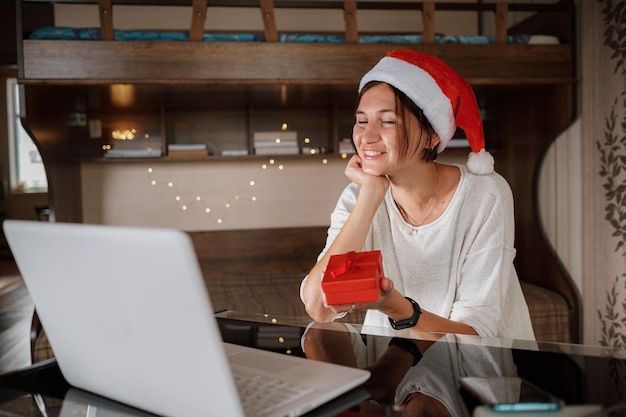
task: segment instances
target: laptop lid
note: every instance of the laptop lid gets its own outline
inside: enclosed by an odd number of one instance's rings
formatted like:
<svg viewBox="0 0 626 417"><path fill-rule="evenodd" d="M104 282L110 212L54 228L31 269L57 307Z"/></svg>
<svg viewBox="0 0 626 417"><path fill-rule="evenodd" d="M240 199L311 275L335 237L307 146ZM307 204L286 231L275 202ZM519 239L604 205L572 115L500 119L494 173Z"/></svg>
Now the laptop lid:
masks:
<svg viewBox="0 0 626 417"><path fill-rule="evenodd" d="M244 416L222 340L192 242L187 234L179 230L11 220L5 220L4 225L5 234L64 377L73 386L158 414L188 416L197 415ZM369 375L367 371L336 366L336 377L324 382L332 392L322 394L326 401L365 381ZM336 379L339 386L329 387Z"/></svg>

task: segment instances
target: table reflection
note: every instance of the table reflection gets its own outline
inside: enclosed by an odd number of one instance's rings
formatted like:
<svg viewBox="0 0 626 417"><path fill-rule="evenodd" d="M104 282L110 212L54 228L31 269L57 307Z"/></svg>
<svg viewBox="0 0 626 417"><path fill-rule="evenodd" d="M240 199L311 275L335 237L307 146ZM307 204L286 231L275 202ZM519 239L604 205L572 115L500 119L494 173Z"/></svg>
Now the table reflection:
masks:
<svg viewBox="0 0 626 417"><path fill-rule="evenodd" d="M517 376L517 370L511 350L497 347L481 346L479 350L475 345L457 343L456 336L429 334L421 340L369 335L361 333L351 325L336 323L331 325L312 323L302 337L302 345L307 358L366 368L373 373L366 385L372 401L383 406L402 405L405 416L470 417L467 401L459 390L459 378L466 376Z"/></svg>

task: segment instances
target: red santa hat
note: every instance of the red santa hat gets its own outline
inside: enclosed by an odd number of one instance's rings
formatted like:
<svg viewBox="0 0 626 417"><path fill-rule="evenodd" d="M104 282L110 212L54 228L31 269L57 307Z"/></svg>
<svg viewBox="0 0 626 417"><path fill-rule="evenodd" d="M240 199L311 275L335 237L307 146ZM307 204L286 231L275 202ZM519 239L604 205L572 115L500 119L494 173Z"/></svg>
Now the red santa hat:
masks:
<svg viewBox="0 0 626 417"><path fill-rule="evenodd" d="M494 167L494 159L484 148L484 133L481 115L474 92L468 82L443 61L433 56L412 50L400 50L390 52L384 57L367 73L363 77L360 83L359 92L370 81L380 81L392 85L410 98L424 113L440 139L438 153L443 151L459 126L464 131L472 151L469 155L467 165L469 170L476 174L490 174Z"/></svg>

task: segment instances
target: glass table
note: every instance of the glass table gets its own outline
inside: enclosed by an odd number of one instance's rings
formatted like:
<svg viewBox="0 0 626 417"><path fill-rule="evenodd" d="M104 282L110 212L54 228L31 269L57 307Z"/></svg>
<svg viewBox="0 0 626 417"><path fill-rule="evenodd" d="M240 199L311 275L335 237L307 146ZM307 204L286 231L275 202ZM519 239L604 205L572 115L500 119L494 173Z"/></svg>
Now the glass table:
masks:
<svg viewBox="0 0 626 417"><path fill-rule="evenodd" d="M610 406L618 407L626 396L626 353L604 347L498 339L446 334L422 334L343 323L318 324L305 319L276 317L262 314L254 315L227 311L216 313L224 341L308 358L367 368L373 373L371 379L362 386L311 412L311 416L346 416L386 415L368 413L382 410L390 415L406 416L425 415L426 409L440 416L468 417L486 412L477 399L459 385L460 378L471 376L489 377L494 376L520 377L561 399L565 408L551 416L605 414ZM21 370L0 376L0 416L91 416L146 416L150 414L71 387L64 379L55 361L51 359ZM578 414L562 414L572 410L579 410ZM392 404L406 404L400 408Z"/></svg>

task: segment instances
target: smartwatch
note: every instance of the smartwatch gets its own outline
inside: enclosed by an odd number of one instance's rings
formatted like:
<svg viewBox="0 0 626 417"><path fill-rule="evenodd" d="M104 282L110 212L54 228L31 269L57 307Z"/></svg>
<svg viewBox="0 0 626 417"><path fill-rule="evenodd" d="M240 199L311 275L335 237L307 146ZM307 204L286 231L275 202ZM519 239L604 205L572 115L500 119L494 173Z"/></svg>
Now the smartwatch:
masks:
<svg viewBox="0 0 626 417"><path fill-rule="evenodd" d="M414 312L413 312L412 316L408 318L403 320L395 321L389 317L389 321L392 328L397 330L409 328L416 326L417 323L421 314L421 309L417 302L412 299L408 297L404 297L412 304Z"/></svg>

